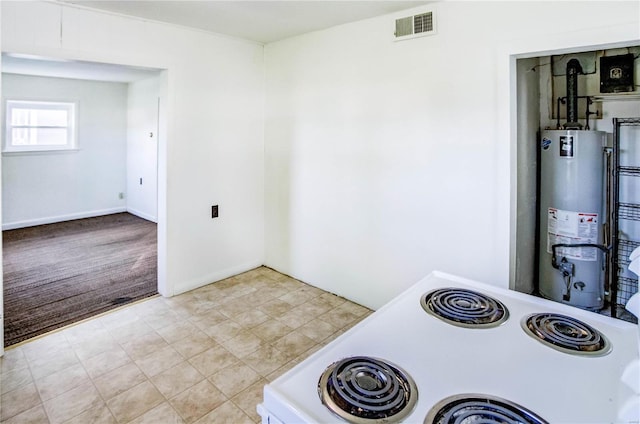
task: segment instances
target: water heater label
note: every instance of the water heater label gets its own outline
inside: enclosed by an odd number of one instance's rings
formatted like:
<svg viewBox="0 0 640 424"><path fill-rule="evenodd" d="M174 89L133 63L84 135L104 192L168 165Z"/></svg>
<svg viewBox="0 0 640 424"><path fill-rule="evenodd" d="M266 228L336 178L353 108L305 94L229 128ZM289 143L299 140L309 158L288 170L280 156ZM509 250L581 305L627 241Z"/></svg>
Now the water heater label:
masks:
<svg viewBox="0 0 640 424"><path fill-rule="evenodd" d="M559 139L560 157L570 158L574 157L574 140L573 136L560 136Z"/></svg>
<svg viewBox="0 0 640 424"><path fill-rule="evenodd" d="M582 244L587 243L594 244L598 244L598 213L591 213L559 210L555 208L548 208L548 230L547 249L548 253L552 253L551 246L555 244ZM558 253L567 258L588 261L597 261L597 249L588 247L586 248L558 248Z"/></svg>

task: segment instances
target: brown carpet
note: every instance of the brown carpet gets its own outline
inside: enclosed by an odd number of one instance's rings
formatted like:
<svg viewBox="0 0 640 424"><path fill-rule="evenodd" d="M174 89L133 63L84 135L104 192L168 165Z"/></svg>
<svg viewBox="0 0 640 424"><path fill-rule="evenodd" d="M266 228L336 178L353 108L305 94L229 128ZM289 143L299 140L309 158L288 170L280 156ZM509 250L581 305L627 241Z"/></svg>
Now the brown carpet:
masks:
<svg viewBox="0 0 640 424"><path fill-rule="evenodd" d="M157 293L157 231L156 224L126 213L105 216L5 231L3 233L4 318L5 346L9 346L52 330Z"/></svg>

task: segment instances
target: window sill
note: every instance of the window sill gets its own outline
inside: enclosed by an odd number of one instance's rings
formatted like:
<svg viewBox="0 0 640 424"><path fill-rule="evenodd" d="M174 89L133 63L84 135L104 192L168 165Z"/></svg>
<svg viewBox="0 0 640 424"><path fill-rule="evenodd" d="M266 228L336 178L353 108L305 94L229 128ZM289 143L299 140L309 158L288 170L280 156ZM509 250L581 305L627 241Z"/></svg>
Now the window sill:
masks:
<svg viewBox="0 0 640 424"><path fill-rule="evenodd" d="M66 149L44 150L17 151L2 151L2 156L8 156L6 157L15 156L20 156L43 155L55 155L71 153L76 153L80 151L77 147L72 149Z"/></svg>

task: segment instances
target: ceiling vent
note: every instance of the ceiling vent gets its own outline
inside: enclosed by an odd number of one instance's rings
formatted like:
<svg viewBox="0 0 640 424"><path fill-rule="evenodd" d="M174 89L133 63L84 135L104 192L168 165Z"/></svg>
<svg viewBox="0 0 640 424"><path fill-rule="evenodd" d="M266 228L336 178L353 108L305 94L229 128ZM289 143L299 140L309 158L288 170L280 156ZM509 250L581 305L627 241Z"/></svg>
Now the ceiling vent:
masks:
<svg viewBox="0 0 640 424"><path fill-rule="evenodd" d="M433 11L396 19L395 24L394 39L398 41L422 36L435 34L435 21Z"/></svg>

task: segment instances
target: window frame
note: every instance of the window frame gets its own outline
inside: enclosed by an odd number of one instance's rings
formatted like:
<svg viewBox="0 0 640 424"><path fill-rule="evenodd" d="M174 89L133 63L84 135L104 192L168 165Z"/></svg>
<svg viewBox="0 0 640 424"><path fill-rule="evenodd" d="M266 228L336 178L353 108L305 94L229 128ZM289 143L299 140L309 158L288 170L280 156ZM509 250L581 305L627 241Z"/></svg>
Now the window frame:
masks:
<svg viewBox="0 0 640 424"><path fill-rule="evenodd" d="M67 100L40 100L9 98L4 99L5 121L4 141L2 145L2 153L9 153L48 152L77 150L77 116L78 102ZM15 108L62 110L67 111L67 126L19 126L11 124L12 110ZM16 145L12 144L13 139L11 131L15 128L50 128L67 129L66 144L54 145L41 144L23 145Z"/></svg>

